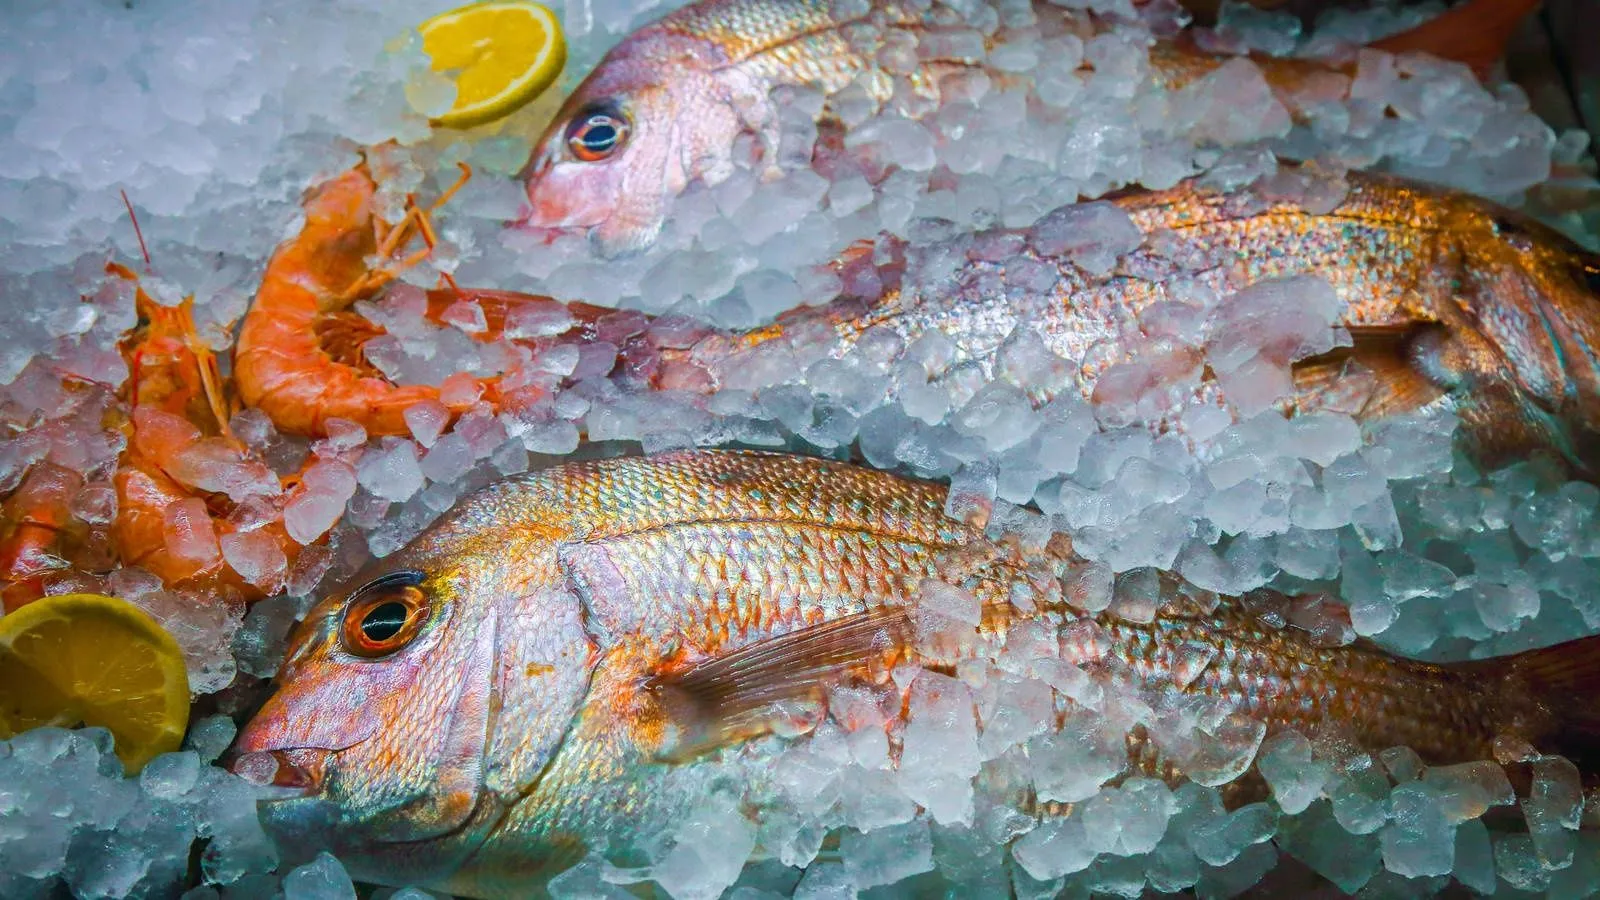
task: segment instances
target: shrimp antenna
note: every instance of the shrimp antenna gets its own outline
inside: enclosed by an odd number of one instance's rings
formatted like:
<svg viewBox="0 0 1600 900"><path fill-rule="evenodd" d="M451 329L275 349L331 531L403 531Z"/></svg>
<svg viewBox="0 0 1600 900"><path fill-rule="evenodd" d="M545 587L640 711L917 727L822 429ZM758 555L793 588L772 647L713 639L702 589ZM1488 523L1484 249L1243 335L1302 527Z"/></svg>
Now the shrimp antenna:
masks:
<svg viewBox="0 0 1600 900"><path fill-rule="evenodd" d="M119 188L119 192L127 210L143 257L147 273L151 270L152 264L150 255L134 210L125 190Z"/></svg>

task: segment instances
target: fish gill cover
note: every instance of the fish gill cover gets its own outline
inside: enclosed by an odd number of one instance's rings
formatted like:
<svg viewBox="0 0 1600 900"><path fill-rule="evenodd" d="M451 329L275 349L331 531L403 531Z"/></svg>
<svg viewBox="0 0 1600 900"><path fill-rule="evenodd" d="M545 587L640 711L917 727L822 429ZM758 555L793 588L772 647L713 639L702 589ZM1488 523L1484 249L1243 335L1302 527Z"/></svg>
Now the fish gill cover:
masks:
<svg viewBox="0 0 1600 900"><path fill-rule="evenodd" d="M1365 636L1402 655L1461 661L1542 646L1600 630L1600 492L1542 457L1491 468L1453 438L1465 424L1447 402L1364 422L1343 407L1283 418L1296 362L1357 346L1332 288L1313 277L1207 281L1215 262L1138 228L1126 206L1088 201L1130 184L1165 190L1188 178L1326 213L1350 196L1345 168L1387 170L1517 205L1585 152L1581 133L1554 134L1513 84L1479 85L1463 67L1363 52L1346 87L1303 94L1293 115L1253 63L1239 58L1176 92L1152 83L1149 38L1177 30L1175 6L1066 3L1115 23L1096 34L1038 33L1026 4L951 3L939 54L1003 27L1004 40L976 44L989 65L949 78L936 108L913 92L881 105L862 85L776 91L775 172L740 159L711 184L688 185L647 246L619 255L583 236L505 228L527 212L521 173L563 93L622 37L672 7L631 1L558 4L572 59L559 90L503 125L458 135L427 126L448 97L414 42L392 41L445 3L102 3L83 0L10 11L0 69L0 300L11 332L0 346L0 484L37 508L57 508L79 543L40 576L50 594L95 589L139 603L178 637L199 697L187 748L124 780L102 732L39 729L0 745L0 895L36 896L61 883L78 896L354 897L338 859L281 859L252 812L255 785L215 765L281 661L293 620L372 559L392 555L472 489L571 456L584 440L631 442L648 451L732 444L803 451L950 482L948 513L1029 545L1068 532L1083 559L1069 581L1080 606L1146 620L1155 614L1157 570L1172 570L1201 590L1243 595L1263 587L1326 598L1260 612L1334 643ZM1521 824L1482 821L1511 791L1492 764L1429 769L1405 748L1353 755L1301 735L1228 734L1217 752L1255 753L1274 799L1227 810L1216 788L1133 778L1105 788L1127 751L1095 730L1044 735L1053 690L1085 700L1096 687L1074 667L1032 671L1004 658L972 663L912 694L913 725L886 734L871 704L839 697L808 738L770 743L743 789L716 790L628 868L590 857L550 885L556 897L624 896L627 883L652 880L671 896L850 896L862 890L1051 896L1068 892L1237 894L1300 863L1346 892L1427 895L1449 883L1578 897L1600 890L1600 850L1573 770L1554 760L1537 766ZM157 524L160 550L237 574L226 602L107 557L104 547L121 513L116 473L130 445L115 391L131 374L117 343L137 322L134 284L104 271L107 257L155 262L138 284L163 309L190 293L199 341L226 360L273 245L301 232L303 192L353 167L363 154L376 183L375 214L398 222L411 194L439 195L465 160L477 173L438 214L440 245L386 294L351 307L383 332L364 336L362 364L398 385L445 385L386 431L334 418L309 439L254 408L231 413L227 452L214 426L185 438L184 478L230 503L216 530L189 527L180 505ZM938 329L799 332L739 349L734 363L646 389L629 349L682 350L846 293L869 302L897 289L939 297L970 283L1006 298L963 332L990 340L977 355ZM1440 7L1326 11L1312 30L1285 16L1228 6L1206 47L1314 54L1410 26ZM1074 344L1030 328L1039 296L1064 280L1133 270L1164 288L1160 298ZM621 309L591 315L585 342L555 341L577 319L556 305L526 308L487 341L492 302L430 307L426 292L439 278ZM1040 818L974 798L977 775L1075 805L1070 815ZM480 383L508 371L541 391L530 402L493 404ZM811 165L823 105L847 126L828 165ZM852 266L827 263L883 231L910 240L902 257L885 238ZM1592 203L1574 214L1532 204L1592 244ZM884 50L887 69L915 67L916 39ZM971 598L935 594L927 602L964 622ZM776 797L790 813L755 823L742 810ZM137 241L119 190L139 213ZM1317 158L1315 173L1277 162Z"/></svg>

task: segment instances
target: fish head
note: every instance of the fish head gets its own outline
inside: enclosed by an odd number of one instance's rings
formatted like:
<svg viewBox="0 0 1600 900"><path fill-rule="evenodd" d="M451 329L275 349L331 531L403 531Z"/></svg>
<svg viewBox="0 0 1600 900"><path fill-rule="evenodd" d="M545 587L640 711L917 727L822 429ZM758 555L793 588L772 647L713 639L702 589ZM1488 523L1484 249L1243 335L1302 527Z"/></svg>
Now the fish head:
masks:
<svg viewBox="0 0 1600 900"><path fill-rule="evenodd" d="M501 490L469 497L438 525L354 581L357 588L322 599L298 627L268 700L242 731L234 747L233 769L251 780L277 786L262 810L263 822L288 852L299 856L327 848L340 856L355 877L382 883L437 884L456 870L503 814L510 801L501 783L509 763L534 773L556 752L586 688L590 646L572 593L560 589L554 566L554 530L545 522L507 524L497 510L514 505ZM501 722L505 710L516 710L514 728Z"/></svg>
<svg viewBox="0 0 1600 900"><path fill-rule="evenodd" d="M731 171L736 139L752 114L766 99L741 88L742 78L722 69L726 54L712 41L648 28L630 37L607 55L566 102L537 144L522 175L529 200L516 227L545 234L586 233L598 254L611 258L644 250L658 238L672 200L697 178L715 184Z"/></svg>
<svg viewBox="0 0 1600 900"><path fill-rule="evenodd" d="M1465 258L1457 305L1464 318L1460 340L1437 340L1430 363L1452 378L1473 382L1460 411L1466 424L1485 436L1487 458L1491 463L1519 458L1531 447L1543 447L1564 458L1579 474L1600 475L1600 255L1584 250L1559 232L1525 216L1474 201L1474 214L1459 226Z"/></svg>

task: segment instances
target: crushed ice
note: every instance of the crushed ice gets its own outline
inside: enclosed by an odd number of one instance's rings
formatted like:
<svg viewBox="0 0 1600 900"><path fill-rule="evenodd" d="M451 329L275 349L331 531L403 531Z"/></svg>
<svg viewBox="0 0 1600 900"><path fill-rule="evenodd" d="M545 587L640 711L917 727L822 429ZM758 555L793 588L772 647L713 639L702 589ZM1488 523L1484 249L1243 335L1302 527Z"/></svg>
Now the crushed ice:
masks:
<svg viewBox="0 0 1600 900"><path fill-rule="evenodd" d="M1091 198L1130 183L1162 188L1195 174L1228 189L1275 173L1274 155L1401 172L1512 202L1584 148L1539 122L1516 86L1481 87L1459 66L1361 51L1348 99L1309 90L1292 116L1243 57L1172 96L1142 88L1146 36L1176 24L1168 5L1086 4L1125 20L1093 40L1039 34L1026 4L951 4L974 26L940 51L982 54L979 32L1003 31L982 71L950 80L944 107L908 120L909 96L877 111L862 91L784 91L776 180L745 167L681 197L656 247L632 259L600 260L576 237L541 246L500 228L522 201L513 174L555 99L469 138L429 132L424 116L448 103L448 87L425 73L415 42L390 40L449 2L233 3L224 16L169 2L103 5L81 0L19 12L0 63L0 296L14 329L0 350L0 486L65 509L101 547L117 513L111 479L124 439L99 427L127 373L115 342L133 323L131 286L100 273L108 246L124 262L139 258L118 189L133 201L158 274L142 285L166 305L192 291L202 338L226 352L270 246L296 231L303 188L352 164L356 147L395 138L401 146L374 156L388 211L464 159L479 172L441 216L443 248L406 281L425 288L437 277L669 315L614 314L591 346L554 345L534 358L514 342L562 335L572 320L557 304L518 309L500 341L483 343L484 309L460 302L429 321L414 287L360 308L389 332L366 347L369 362L401 384L507 371L554 389L537 405L498 412L483 403L449 429L447 408L431 400L405 411L408 436L373 438L350 426L308 444L245 410L230 425L271 473L196 442L194 479L243 503L307 466L281 506L290 537L307 547L292 561L250 527L219 536L195 500L165 510L166 550L194 560L222 559L252 584L288 593L245 609L170 590L137 568L110 573L88 552L50 590L104 589L142 605L176 635L201 694L271 675L305 601L370 558L394 552L470 489L572 452L583 436L657 448L734 443L839 455L856 448L871 465L952 481L949 514L1037 546L1052 530L1070 533L1084 559L1064 585L1077 606L1146 620L1155 613L1154 569L1173 569L1201 590L1244 594L1266 585L1310 598L1261 613L1338 644L1362 635L1411 656L1465 659L1537 646L1600 629L1600 491L1532 462L1484 473L1453 452L1448 413L1362 426L1342 415L1277 416L1289 362L1337 342L1326 285L1261 283L1222 300L1180 277L1170 301L1141 315L1153 352L1099 373L1095 408L1076 391L1083 373L1014 315L980 359L941 336L872 331L844 346L782 341L739 358L709 395L688 373L680 389L646 396L608 375L639 345L688 347L704 327L749 328L793 307L882 290L873 267L837 273L823 265L854 241L886 231L915 238L914 278L931 285L973 258L1002 267L1009 282L1046 291L1055 279L1024 247L1102 275L1141 242L1124 214ZM881 696L840 691L811 735L751 772L748 796L707 795L644 869L622 871L591 858L552 884L556 897L623 896L622 883L651 879L676 897L714 897L740 882L746 896L848 897L879 886L1040 897L1071 891L1236 893L1261 879L1283 850L1344 891L1425 892L1449 875L1468 887L1583 894L1600 886L1600 851L1569 763L1539 759L1522 832L1490 831L1479 817L1512 801L1502 770L1489 763L1426 769L1400 752L1369 756L1290 732L1269 738L1239 722L1190 720L1186 752L1199 782L1221 784L1254 756L1274 799L1226 812L1216 787L1134 779L1103 787L1123 767L1125 725L1177 716L1096 683L1025 628L986 662L949 675L909 671L910 721L885 730ZM256 789L211 764L233 739L231 718L196 721L185 748L125 780L102 732L40 729L0 745L0 892L25 897L55 882L82 896L161 895L186 878L193 846L206 884L185 896L268 896L355 897L348 874L327 854L284 873L249 809ZM1204 42L1220 51L1315 55L1415 23L1432 7L1329 12L1307 33L1292 17L1229 5ZM562 8L578 75L621 35L671 6L632 0L594 0ZM813 112L826 101L850 127L845 156L825 178L809 166ZM972 597L930 585L920 627L930 637L977 614ZM1226 402L1190 391L1202 360L1225 387ZM1046 729L1059 697L1092 712ZM1042 819L1016 811L1021 796L1067 808ZM1326 185L1302 184L1301 202L1332 206ZM1154 418L1180 423L1188 441L1146 427ZM996 227L1026 236L976 242L972 233ZM752 823L740 802L772 811Z"/></svg>

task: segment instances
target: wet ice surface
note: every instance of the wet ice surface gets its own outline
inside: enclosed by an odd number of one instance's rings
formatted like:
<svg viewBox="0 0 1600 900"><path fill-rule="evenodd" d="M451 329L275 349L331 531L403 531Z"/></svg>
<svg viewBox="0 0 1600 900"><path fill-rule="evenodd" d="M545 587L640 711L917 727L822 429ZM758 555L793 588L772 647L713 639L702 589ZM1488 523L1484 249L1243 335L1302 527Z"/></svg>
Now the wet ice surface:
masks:
<svg viewBox="0 0 1600 900"><path fill-rule="evenodd" d="M126 263L139 257L118 189L135 204L157 271L143 285L165 303L193 291L202 338L225 352L271 245L297 229L300 191L353 163L357 146L396 137L404 148L373 156L391 213L408 190L437 193L463 158L479 173L441 215L443 249L406 279L425 288L444 270L461 281L746 327L856 288L822 265L855 240L891 231L929 248L913 275L935 282L957 257L938 254L977 228L1012 227L1089 274L1107 271L1139 240L1106 204L1067 205L1131 183L1161 189L1193 174L1231 189L1273 172L1274 155L1401 172L1514 202L1572 148L1533 117L1517 87L1476 85L1457 67L1362 53L1347 101L1307 96L1297 122L1242 59L1175 96L1144 88L1146 35L1172 31L1172 11L1158 4L1089 40L1035 34L1021 5L970 6L974 30L1006 29L982 72L950 80L943 107L924 111L903 95L879 112L854 88L833 97L783 91L782 177L765 182L748 168L681 196L656 247L632 259L602 260L579 238L544 244L503 228L524 199L514 180L550 101L485 134L435 136L406 100L437 93L397 34L450 3L240 4L200 23L188 3L56 4L13 22L0 87L0 290L16 331L0 350L0 411L14 434L0 442L0 484L65 507L101 546L116 512L110 481L123 438L101 431L110 392L64 388L61 374L112 386L128 377L115 342L133 323L131 287L101 274L108 246ZM1072 389L1036 409L1029 392L1071 384L1077 371L1023 326L992 360L961 360L947 339L871 332L836 356L803 342L743 358L722 391L639 394L608 375L630 339L682 347L683 319L609 318L600 344L529 355L508 342L473 342L483 311L466 304L425 322L416 291L397 290L360 310L389 331L366 351L374 366L403 384L522 367L552 394L508 413L482 407L451 426L436 402L406 411L407 436L375 438L336 422L323 442L280 435L259 412L234 416L233 431L279 476L306 470L300 489L238 516L281 514L292 538L312 544L291 563L248 527L219 539L190 507L165 510L168 549L225 561L251 583L288 592L248 609L170 590L139 569L56 578L50 591L102 589L142 604L176 634L200 693L272 674L308 597L403 545L470 489L572 453L582 436L657 449L734 443L861 458L872 465L951 481L950 514L1028 542L1064 530L1084 559L1067 584L1075 603L1145 621L1156 611L1152 569L1171 569L1205 590L1240 594L1265 585L1328 598L1260 610L1333 643L1366 636L1407 655L1462 660L1543 645L1599 629L1600 493L1535 461L1484 473L1453 452L1448 410L1364 428L1333 412L1286 421L1274 412L1288 362L1340 338L1312 303L1326 288L1277 284L1154 310L1140 326L1206 358L1230 398L1133 391L1093 409ZM1140 707L1019 639L953 676L907 672L912 720L885 733L879 697L841 696L811 737L729 752L726 765L752 784L744 796L711 792L641 869L590 859L554 884L558 897L620 896L625 883L648 878L678 897L717 896L741 878L740 896L850 897L860 890L1138 894L1147 888L1227 897L1260 880L1283 851L1344 890L1409 895L1437 890L1447 875L1474 889L1592 893L1600 874L1567 767L1541 760L1524 830L1489 830L1477 816L1510 800L1498 766L1423 769L1400 751L1370 757L1305 736L1216 727L1187 747L1201 782L1222 783L1257 750L1274 799L1225 812L1214 787L1133 779L1101 788L1123 766L1121 731ZM196 722L187 749L124 781L99 734L38 731L0 746L0 894L29 897L60 881L82 896L165 896L190 870L191 841L201 839L198 897L353 897L349 876L332 857L276 863L247 809L251 787L209 764L233 736L226 719ZM1233 9L1207 41L1218 50L1320 53L1416 22L1427 10L1329 13L1312 36L1278 15ZM576 75L630 27L668 8L613 0L564 8ZM827 177L805 165L811 113L826 102L852 129ZM972 620L972 598L930 588L922 629ZM507 336L533 339L565 329L564 315L543 306L514 316ZM244 498L262 474L211 456L195 464ZM1058 731L1045 727L1059 695L1092 712ZM1041 819L1016 811L1027 792L1073 809ZM770 808L758 822L738 814L738 801ZM1007 87L1002 73L1028 73L1027 88Z"/></svg>

